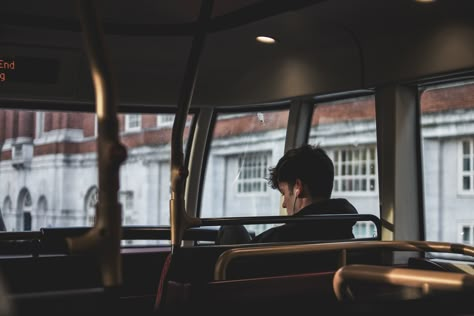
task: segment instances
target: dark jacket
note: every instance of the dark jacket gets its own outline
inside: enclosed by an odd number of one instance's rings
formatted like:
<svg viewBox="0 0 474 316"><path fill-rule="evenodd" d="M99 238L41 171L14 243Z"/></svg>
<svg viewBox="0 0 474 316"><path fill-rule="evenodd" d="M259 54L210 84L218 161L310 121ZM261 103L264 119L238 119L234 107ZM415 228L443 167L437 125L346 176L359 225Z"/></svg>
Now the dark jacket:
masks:
<svg viewBox="0 0 474 316"><path fill-rule="evenodd" d="M322 222L302 223L290 223L268 229L255 237L252 242L256 243L277 242L331 240L349 239L354 238L352 231L352 226L356 223L352 221L348 222L344 221L337 222L333 221L320 221ZM345 199L330 199L315 203L305 207L293 216L299 216L325 214L357 214L358 212L350 202Z"/></svg>

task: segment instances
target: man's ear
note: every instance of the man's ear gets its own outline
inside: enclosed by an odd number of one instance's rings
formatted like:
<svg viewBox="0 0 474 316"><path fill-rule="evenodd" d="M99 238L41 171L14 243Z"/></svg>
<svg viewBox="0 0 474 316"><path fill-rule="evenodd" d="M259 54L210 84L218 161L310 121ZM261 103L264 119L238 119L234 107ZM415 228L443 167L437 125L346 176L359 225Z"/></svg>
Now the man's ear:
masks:
<svg viewBox="0 0 474 316"><path fill-rule="evenodd" d="M295 184L295 195L297 198L301 197L301 196L303 192L303 184L301 180L297 178Z"/></svg>

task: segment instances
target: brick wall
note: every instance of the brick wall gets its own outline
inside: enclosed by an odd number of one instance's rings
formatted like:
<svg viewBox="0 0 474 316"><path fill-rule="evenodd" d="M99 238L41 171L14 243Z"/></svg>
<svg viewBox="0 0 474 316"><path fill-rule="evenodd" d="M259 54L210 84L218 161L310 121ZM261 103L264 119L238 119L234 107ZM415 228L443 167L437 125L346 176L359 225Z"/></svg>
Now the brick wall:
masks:
<svg viewBox="0 0 474 316"><path fill-rule="evenodd" d="M18 112L18 132L17 137L29 137L33 138L34 137L35 129L35 112L29 111L20 111L22 112Z"/></svg>
<svg viewBox="0 0 474 316"><path fill-rule="evenodd" d="M5 140L5 118L6 114L4 110L0 110L0 147Z"/></svg>
<svg viewBox="0 0 474 316"><path fill-rule="evenodd" d="M89 113L79 113L81 114L76 116L81 119L82 126L83 131L84 137L93 137L95 134L95 114ZM77 126L81 126L80 124Z"/></svg>
<svg viewBox="0 0 474 316"><path fill-rule="evenodd" d="M375 118L375 101L373 97L366 97L362 98L358 98L342 102L340 101L327 103L323 103L318 105L312 119L312 125L340 122L340 121L357 120L367 120Z"/></svg>
<svg viewBox="0 0 474 316"><path fill-rule="evenodd" d="M156 128L157 126L157 115L155 114L145 114L143 115L142 116L142 128L145 129L152 128Z"/></svg>
<svg viewBox="0 0 474 316"><path fill-rule="evenodd" d="M319 104L312 119L312 125L349 120L369 120L375 117L374 97L363 97L354 99L323 103ZM264 122L260 122L256 114L245 116L241 116L220 120L214 131L214 137L218 138L253 132L265 131L275 129L286 128L288 116L288 111L264 112ZM421 108L423 113L428 113L450 109L474 107L474 84L442 88L436 88L425 91L421 96ZM7 139L19 137L34 137L36 122L34 112L28 111L0 110L0 143ZM142 131L122 134L122 141L128 148L146 145L162 145L170 142L172 128L157 128L157 114L143 114L142 119ZM82 129L85 137L93 137L95 128L95 115L91 113L61 112L45 112L45 132L57 129ZM96 141L92 140L77 144L47 144L35 147L35 155L41 155L55 153L83 153L96 151ZM119 130L123 133L125 114L118 115L119 123ZM4 152L1 159L10 159L11 153ZM189 126L186 126L185 135L189 133Z"/></svg>
<svg viewBox="0 0 474 316"><path fill-rule="evenodd" d="M422 112L433 112L442 111L450 109L469 108L474 107L474 84L468 84L470 85L455 86L447 88L433 89L425 91L421 96L421 108Z"/></svg>

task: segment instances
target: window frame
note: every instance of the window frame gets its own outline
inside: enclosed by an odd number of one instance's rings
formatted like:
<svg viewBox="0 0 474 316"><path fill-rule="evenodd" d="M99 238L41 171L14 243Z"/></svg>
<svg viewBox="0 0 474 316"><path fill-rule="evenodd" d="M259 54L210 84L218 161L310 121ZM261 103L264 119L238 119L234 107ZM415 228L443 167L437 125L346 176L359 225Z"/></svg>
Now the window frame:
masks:
<svg viewBox="0 0 474 316"><path fill-rule="evenodd" d="M457 178L458 190L458 194L462 196L474 196L474 168L473 164L474 162L474 138L461 138L458 143L458 153L457 157L458 171ZM463 150L465 141L469 143L469 159L470 169L466 173L463 169L464 161L464 150ZM463 185L463 180L466 175L469 176L469 182L470 188L466 190Z"/></svg>
<svg viewBox="0 0 474 316"><path fill-rule="evenodd" d="M252 152L246 152L245 154L231 155L226 157L226 159L236 158L239 171L238 176L235 187L236 191L236 196L240 197L257 196L262 196L268 194L269 190L266 179L269 166L271 162L271 152L267 151L256 151ZM241 165L241 158L248 156L252 156L252 158L258 157L266 159L265 163L260 166L260 171L263 171L263 176L260 178L240 178L243 173L245 175L244 167L256 167L251 165L249 166ZM251 187L255 183L260 183L262 191L238 191L241 184L243 189L244 184L250 184ZM251 168L250 173L254 172Z"/></svg>
<svg viewBox="0 0 474 316"><path fill-rule="evenodd" d="M142 118L141 114L133 113L135 114L125 114L124 131L127 132L131 132L140 131L142 127ZM132 117L137 117L137 126L132 126L130 125L132 121L131 120Z"/></svg>
<svg viewBox="0 0 474 316"><path fill-rule="evenodd" d="M370 221L360 221L356 223L355 223L353 227L353 233L355 238L372 238L376 236L377 234L377 232L376 227L374 223ZM360 233L360 231L362 228L365 232L365 236L359 236L355 233L358 229ZM371 236L367 233L371 233L369 232L373 232L375 233Z"/></svg>
<svg viewBox="0 0 474 316"><path fill-rule="evenodd" d="M357 175L354 174L346 175L337 174L339 169L341 161L336 159L336 151L340 155L343 150L347 151L351 151L351 157L354 153L354 148L346 146L338 147L332 147L327 149L327 152L334 164L334 185L332 195L337 196L362 197L373 197L379 195L378 176L378 169L377 148L376 144L370 143L372 144L359 144L357 149L361 150L364 149L366 153L366 158L365 162L366 168L366 174L361 173ZM349 180L353 181L358 179L361 180L367 180L367 190L348 191L350 190L343 191L336 185L336 181L341 182L341 180ZM374 174L370 174L370 150L374 149ZM374 180L375 190L370 190L370 180ZM354 161L352 158L349 165L353 166Z"/></svg>
<svg viewBox="0 0 474 316"><path fill-rule="evenodd" d="M457 242L462 243L460 244L474 245L474 222L470 221L471 222L462 222L458 223L457 236ZM464 229L465 227L469 228L470 234L470 240L467 244L464 240Z"/></svg>
<svg viewBox="0 0 474 316"><path fill-rule="evenodd" d="M43 111L38 111L36 112L35 121L35 138L41 138L45 136L45 112Z"/></svg>
<svg viewBox="0 0 474 316"><path fill-rule="evenodd" d="M98 118L97 114L94 114L94 132L93 137L98 137Z"/></svg>
<svg viewBox="0 0 474 316"><path fill-rule="evenodd" d="M84 217L85 226L93 226L95 222L95 219L97 208L99 190L97 186L93 184L88 190L85 197L85 219Z"/></svg>
<svg viewBox="0 0 474 316"><path fill-rule="evenodd" d="M174 122L175 114L171 114L161 113L156 115L156 124L157 128L168 128L172 127ZM165 117L169 118L169 117L173 118L169 121L170 120L163 120L164 116Z"/></svg>
<svg viewBox="0 0 474 316"><path fill-rule="evenodd" d="M119 194L119 202L121 203L122 209L122 217L123 217L122 221L123 225L133 225L137 223L138 219L138 217L135 211L135 200L134 191L130 190L120 190L118 196Z"/></svg>

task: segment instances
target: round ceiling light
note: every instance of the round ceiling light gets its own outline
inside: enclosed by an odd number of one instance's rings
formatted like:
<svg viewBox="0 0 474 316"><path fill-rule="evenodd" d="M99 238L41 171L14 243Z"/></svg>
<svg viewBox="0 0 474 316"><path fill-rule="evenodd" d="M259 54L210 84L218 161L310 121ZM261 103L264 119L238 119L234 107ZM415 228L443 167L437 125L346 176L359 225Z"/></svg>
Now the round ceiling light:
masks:
<svg viewBox="0 0 474 316"><path fill-rule="evenodd" d="M276 40L274 38L266 36L258 36L257 35L256 40L262 43L268 44L272 44L276 43Z"/></svg>

